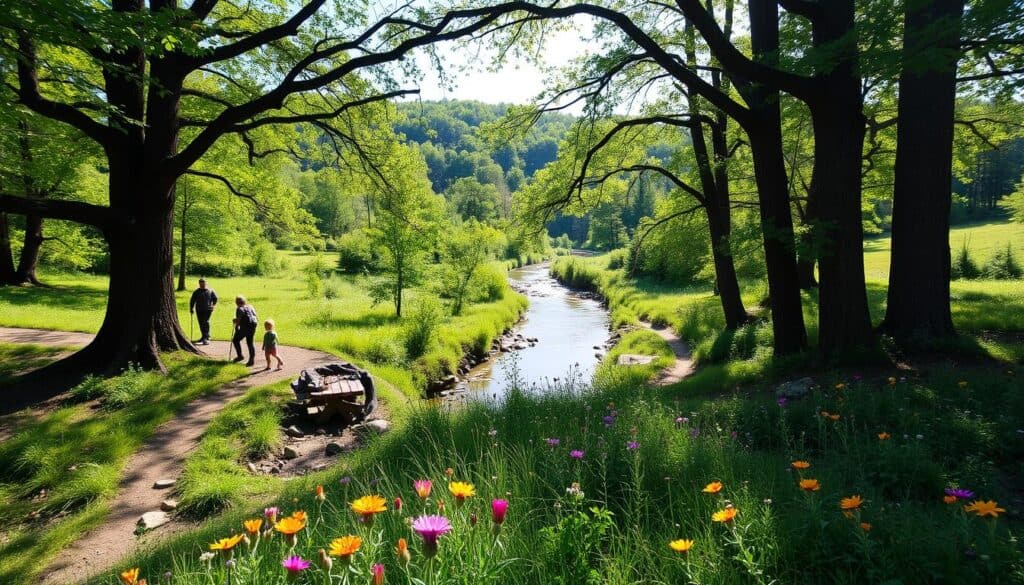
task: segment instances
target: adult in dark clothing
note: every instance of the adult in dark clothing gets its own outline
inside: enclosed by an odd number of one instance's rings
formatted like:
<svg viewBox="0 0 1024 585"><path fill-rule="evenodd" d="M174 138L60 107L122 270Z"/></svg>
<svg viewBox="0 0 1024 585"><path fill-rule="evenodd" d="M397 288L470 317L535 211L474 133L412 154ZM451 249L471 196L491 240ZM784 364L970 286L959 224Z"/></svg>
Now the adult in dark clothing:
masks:
<svg viewBox="0 0 1024 585"><path fill-rule="evenodd" d="M201 337L197 344L201 345L208 345L210 341L210 319L213 311L218 301L218 297L213 289L207 287L206 279L200 278L198 282L199 287L192 294L190 300L190 313L195 313L201 333Z"/></svg>
<svg viewBox="0 0 1024 585"><path fill-rule="evenodd" d="M234 322L235 332L232 341L236 352L236 356L233 361L237 362L243 360L241 342L243 338L246 340L249 352L249 359L246 365L250 366L254 365L255 353L254 337L257 329L258 321L255 308L247 303L244 296L238 295L235 300L236 310Z"/></svg>

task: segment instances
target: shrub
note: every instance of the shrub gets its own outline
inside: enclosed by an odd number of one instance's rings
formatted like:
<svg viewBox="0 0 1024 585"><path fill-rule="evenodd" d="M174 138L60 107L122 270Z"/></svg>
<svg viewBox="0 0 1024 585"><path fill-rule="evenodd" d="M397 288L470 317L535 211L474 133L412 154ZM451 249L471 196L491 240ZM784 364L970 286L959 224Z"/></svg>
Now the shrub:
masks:
<svg viewBox="0 0 1024 585"><path fill-rule="evenodd" d="M975 279L981 277L981 272L976 263L971 257L966 239L962 245L961 249L951 266L951 278L956 279Z"/></svg>
<svg viewBox="0 0 1024 585"><path fill-rule="evenodd" d="M310 271L305 274L305 281L308 297L312 299L316 299L321 297L323 290L323 281L318 273Z"/></svg>
<svg viewBox="0 0 1024 585"><path fill-rule="evenodd" d="M71 389L69 393L72 401L77 402L82 402L98 398L103 395L104 390L103 385L104 380L101 376L88 375L77 385Z"/></svg>
<svg viewBox="0 0 1024 585"><path fill-rule="evenodd" d="M494 302L504 298L507 288L507 277L503 272L492 266L488 266L480 267L473 277L470 286L471 290L470 298L474 302Z"/></svg>
<svg viewBox="0 0 1024 585"><path fill-rule="evenodd" d="M1012 246L1008 243L1005 249L997 250L990 260L986 264L983 271L985 277L990 279L1003 280L1019 279L1022 275L1022 268L1014 256L1012 250Z"/></svg>
<svg viewBox="0 0 1024 585"><path fill-rule="evenodd" d="M608 261L607 268L610 270L615 270L624 268L627 264L628 252L625 248L624 249L616 250L608 254Z"/></svg>
<svg viewBox="0 0 1024 585"><path fill-rule="evenodd" d="M353 274L375 273L378 269L379 257L373 249L370 236L366 230L360 229L346 234L337 240L336 246L339 253L338 268L341 272Z"/></svg>
<svg viewBox="0 0 1024 585"><path fill-rule="evenodd" d="M340 297L342 284L339 279L332 275L323 281L323 295L325 299L332 300Z"/></svg>
<svg viewBox="0 0 1024 585"><path fill-rule="evenodd" d="M418 358L427 352L433 344L437 336L440 327L444 321L444 313L439 303L428 297L420 300L412 312L404 319L403 328L403 337L407 356L411 359Z"/></svg>
<svg viewBox="0 0 1024 585"><path fill-rule="evenodd" d="M250 245L249 253L252 260L249 266L247 266L245 271L247 275L256 276L268 276L276 274L285 268L287 262L278 256L277 251L271 243L264 241L259 241Z"/></svg>
<svg viewBox="0 0 1024 585"><path fill-rule="evenodd" d="M403 349L398 342L390 338L381 336L376 336L367 344L363 353L366 359L376 364L386 364L397 365L402 363L403 359Z"/></svg>
<svg viewBox="0 0 1024 585"><path fill-rule="evenodd" d="M148 375L138 365L130 364L122 373L122 374L109 380L106 384L104 403L108 407L116 409L122 408L142 398L146 391L145 379Z"/></svg>

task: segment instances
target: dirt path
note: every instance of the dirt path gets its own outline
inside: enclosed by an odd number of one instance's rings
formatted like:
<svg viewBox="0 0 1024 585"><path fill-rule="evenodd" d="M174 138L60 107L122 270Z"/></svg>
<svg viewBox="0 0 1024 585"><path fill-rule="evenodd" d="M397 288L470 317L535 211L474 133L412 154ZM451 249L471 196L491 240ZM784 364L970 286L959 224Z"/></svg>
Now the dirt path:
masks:
<svg viewBox="0 0 1024 585"><path fill-rule="evenodd" d="M693 373L695 369L688 345L669 327L654 327L649 322L641 321L641 325L646 329L655 333L665 340L675 355L675 362L663 370L654 378L653 383L660 386L665 386L677 383Z"/></svg>
<svg viewBox="0 0 1024 585"><path fill-rule="evenodd" d="M171 522L139 538L133 535L138 520L143 513L160 510L160 503L169 497L169 490L159 490L152 488L158 479L176 479L188 454L196 445L211 420L229 401L242 395L250 389L297 376L301 370L327 363L339 361L337 357L322 352L281 345L279 354L286 365L281 371L262 371L263 359L259 354L256 364L249 375L228 384L211 394L198 398L187 405L170 420L157 428L152 436L126 463L117 495L109 504L110 512L103 524L88 533L64 550L47 569L40 582L46 584L78 583L99 572L112 567L121 559L144 545L189 527L186 523ZM90 334L24 329L0 328L0 342L27 343L42 345L79 346L87 343L93 338ZM202 349L212 357L227 359L229 342L216 341Z"/></svg>

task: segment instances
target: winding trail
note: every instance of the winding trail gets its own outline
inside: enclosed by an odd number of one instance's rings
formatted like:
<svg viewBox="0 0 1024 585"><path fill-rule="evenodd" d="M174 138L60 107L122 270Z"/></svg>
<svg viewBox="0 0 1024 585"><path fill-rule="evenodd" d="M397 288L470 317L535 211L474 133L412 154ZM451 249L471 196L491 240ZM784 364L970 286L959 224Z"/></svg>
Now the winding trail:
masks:
<svg viewBox="0 0 1024 585"><path fill-rule="evenodd" d="M125 464L117 494L109 503L110 512L101 524L64 549L53 561L38 582L52 585L76 583L116 565L121 559L156 540L188 528L190 524L173 521L139 538L134 536L137 521L143 513L160 510L161 501L170 497L169 490L158 490L153 487L157 480L177 478L190 451L196 446L209 423L228 402L244 394L250 389L298 376L301 370L339 361L338 357L327 353L289 346L279 346L279 354L285 365L281 371L263 371L263 356L258 353L257 365L252 368L250 374L225 385L213 393L197 398L185 406L168 421L155 429L154 433ZM0 327L0 342L61 346L82 346L92 340L92 334ZM228 356L229 342L215 341L202 348L212 357Z"/></svg>
<svg viewBox="0 0 1024 585"><path fill-rule="evenodd" d="M670 327L655 327L649 322L641 321L642 327L655 333L667 342L675 357L675 362L661 371L652 381L657 386L668 386L679 382L693 373L695 369L690 350L688 346Z"/></svg>

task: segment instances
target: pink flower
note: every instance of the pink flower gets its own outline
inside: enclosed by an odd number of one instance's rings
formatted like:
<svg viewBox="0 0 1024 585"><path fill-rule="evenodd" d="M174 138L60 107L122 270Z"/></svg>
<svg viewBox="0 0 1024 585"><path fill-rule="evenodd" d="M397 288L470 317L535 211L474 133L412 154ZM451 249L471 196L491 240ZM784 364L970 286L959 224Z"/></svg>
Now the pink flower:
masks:
<svg viewBox="0 0 1024 585"><path fill-rule="evenodd" d="M504 522L508 507L508 501L503 499L494 499L492 502L492 519L495 524L500 525Z"/></svg>
<svg viewBox="0 0 1024 585"><path fill-rule="evenodd" d="M569 454L571 458L579 460L583 459L584 455L584 451L580 450L572 450Z"/></svg>
<svg viewBox="0 0 1024 585"><path fill-rule="evenodd" d="M446 517L437 515L422 515L413 520L412 528L424 541L425 554L429 557L436 555L438 539L451 531L451 525L449 521Z"/></svg>
<svg viewBox="0 0 1024 585"><path fill-rule="evenodd" d="M402 498L398 497L397 496L394 500L394 508L397 512L401 512L403 504Z"/></svg>
<svg viewBox="0 0 1024 585"><path fill-rule="evenodd" d="M311 566L310 562L303 559L300 556L294 555L288 557L282 561L282 565L288 572L290 578L295 578L302 571L307 569Z"/></svg>
<svg viewBox="0 0 1024 585"><path fill-rule="evenodd" d="M432 481L425 479L420 480L413 481L413 486L414 490L420 498L425 500L430 495L432 488Z"/></svg>
<svg viewBox="0 0 1024 585"><path fill-rule="evenodd" d="M373 565L371 569L372 574L373 578L373 585L383 585L384 581L384 565L378 563Z"/></svg>
<svg viewBox="0 0 1024 585"><path fill-rule="evenodd" d="M627 449L630 450L635 450L639 449L639 443L636 441L628 441L627 444Z"/></svg>
<svg viewBox="0 0 1024 585"><path fill-rule="evenodd" d="M279 512L279 508L275 507L269 507L264 509L264 515L270 522L272 524L276 523Z"/></svg>

